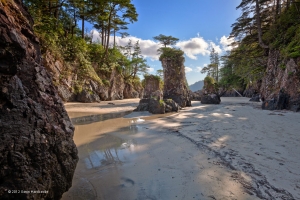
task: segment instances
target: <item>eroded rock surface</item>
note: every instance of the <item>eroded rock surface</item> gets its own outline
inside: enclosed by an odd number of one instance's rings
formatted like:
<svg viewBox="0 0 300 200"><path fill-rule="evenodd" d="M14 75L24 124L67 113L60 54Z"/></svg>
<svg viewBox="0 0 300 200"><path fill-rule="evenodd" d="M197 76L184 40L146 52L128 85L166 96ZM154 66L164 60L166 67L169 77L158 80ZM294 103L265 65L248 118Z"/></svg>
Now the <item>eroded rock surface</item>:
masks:
<svg viewBox="0 0 300 200"><path fill-rule="evenodd" d="M288 109L296 111L300 111L300 67L299 69L300 62L300 58L291 58L286 61L282 60L281 56L279 51L274 50L270 50L266 72L266 74L263 78L262 83L260 90L262 97L265 101L262 106L263 109L267 109L271 110L276 109Z"/></svg>
<svg viewBox="0 0 300 200"><path fill-rule="evenodd" d="M164 87L163 94L164 94L163 98L166 99L171 99L175 101L178 105L182 107L191 106L191 101L189 98L189 92L186 83L185 70L184 61L184 57L180 57L175 59L168 58L166 57L161 60L163 68L164 74Z"/></svg>
<svg viewBox="0 0 300 200"><path fill-rule="evenodd" d="M76 146L73 141L74 128L66 112L63 104L57 92L47 71L42 65L39 43L33 32L32 26L33 22L27 11L24 9L20 0L0 1L0 138L0 199L59 199L65 191L71 187L72 179L78 159ZM41 191L46 193L21 193L21 190L26 191ZM14 190L20 191L20 193L8 193Z"/></svg>

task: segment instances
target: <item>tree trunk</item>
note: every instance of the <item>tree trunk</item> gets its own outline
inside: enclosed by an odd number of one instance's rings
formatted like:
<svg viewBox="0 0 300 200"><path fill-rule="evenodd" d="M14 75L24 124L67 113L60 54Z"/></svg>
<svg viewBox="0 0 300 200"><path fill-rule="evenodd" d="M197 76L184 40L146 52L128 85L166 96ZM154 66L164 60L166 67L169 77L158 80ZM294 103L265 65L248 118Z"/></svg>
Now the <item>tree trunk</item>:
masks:
<svg viewBox="0 0 300 200"><path fill-rule="evenodd" d="M261 27L260 14L260 9L258 0L255 0L256 4L255 7L256 5L256 20L258 32L259 45L263 48L267 48L265 49L269 48L268 46L263 43L262 38L262 31Z"/></svg>
<svg viewBox="0 0 300 200"><path fill-rule="evenodd" d="M82 38L84 38L84 22L85 18L84 20L84 15L82 15Z"/></svg>
<svg viewBox="0 0 300 200"><path fill-rule="evenodd" d="M115 42L116 30L114 28L114 49L115 47Z"/></svg>

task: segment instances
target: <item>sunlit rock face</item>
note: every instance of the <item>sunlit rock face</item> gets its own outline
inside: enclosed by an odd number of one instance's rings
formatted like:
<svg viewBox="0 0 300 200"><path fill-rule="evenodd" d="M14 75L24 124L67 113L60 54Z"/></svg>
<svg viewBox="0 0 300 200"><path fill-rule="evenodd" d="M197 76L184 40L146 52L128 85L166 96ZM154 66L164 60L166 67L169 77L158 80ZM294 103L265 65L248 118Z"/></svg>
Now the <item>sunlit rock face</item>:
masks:
<svg viewBox="0 0 300 200"><path fill-rule="evenodd" d="M164 81L163 98L166 99L171 99L173 100L181 107L191 106L191 101L189 98L189 91L186 85L185 69L184 64L184 57L180 57L176 59L166 58L162 58L161 60L163 68L164 76Z"/></svg>
<svg viewBox="0 0 300 200"><path fill-rule="evenodd" d="M159 79L156 76L152 75L148 75L150 76L145 76L145 81L144 94L144 98L150 98L152 93L158 91L160 91L160 86L159 88L160 83Z"/></svg>
<svg viewBox="0 0 300 200"><path fill-rule="evenodd" d="M0 199L60 199L63 193L71 187L72 180L75 168L78 160L77 149L73 141L74 128L66 112L63 104L54 86L48 73L42 65L39 43L32 30L33 21L25 9L24 9L20 0L4 0L0 2L0 121Z"/></svg>

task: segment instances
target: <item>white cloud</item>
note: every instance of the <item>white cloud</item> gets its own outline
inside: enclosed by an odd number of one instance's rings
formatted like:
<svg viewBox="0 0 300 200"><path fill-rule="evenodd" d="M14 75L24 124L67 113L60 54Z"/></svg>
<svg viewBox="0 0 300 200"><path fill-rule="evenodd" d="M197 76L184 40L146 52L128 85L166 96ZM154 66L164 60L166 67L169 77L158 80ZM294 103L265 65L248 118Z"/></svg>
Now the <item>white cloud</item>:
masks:
<svg viewBox="0 0 300 200"><path fill-rule="evenodd" d="M202 68L203 67L195 67L197 68L193 71L197 72L201 72Z"/></svg>
<svg viewBox="0 0 300 200"><path fill-rule="evenodd" d="M234 38L230 38L230 40L228 37L224 36L222 36L220 40L220 44L221 44L224 51L228 51L232 50L232 46L227 46L230 45L233 41L234 43Z"/></svg>
<svg viewBox="0 0 300 200"><path fill-rule="evenodd" d="M209 45L202 37L197 37L195 38L190 38L190 39L186 41L181 41L179 42L174 46L178 47L185 52L186 56L187 56L192 59L197 60L197 55L201 54L205 56L205 55L209 55L209 49L208 51Z"/></svg>
<svg viewBox="0 0 300 200"><path fill-rule="evenodd" d="M210 42L210 48L214 48L215 52L218 52L216 53L221 54L222 52L222 50L218 44L217 46L214 42Z"/></svg>
<svg viewBox="0 0 300 200"><path fill-rule="evenodd" d="M188 73L192 71L193 71L193 69L189 67L185 67L185 72Z"/></svg>
<svg viewBox="0 0 300 200"><path fill-rule="evenodd" d="M130 39L133 45L134 44L138 41L141 49L142 54L146 59L147 57L153 60L158 60L159 58L159 54L158 56L157 49L159 49L161 46L162 45L158 42L157 42L150 40L143 40L143 39L132 36L130 36L123 38L119 36L116 36L115 41L116 39L116 44L120 46L126 46L128 43ZM100 40L99 33L98 31L94 30L93 37L93 41L98 41ZM113 43L113 36L111 36L110 39L110 45L114 44Z"/></svg>
<svg viewBox="0 0 300 200"><path fill-rule="evenodd" d="M150 67L148 68L147 69L147 70L149 73L154 72L154 68Z"/></svg>

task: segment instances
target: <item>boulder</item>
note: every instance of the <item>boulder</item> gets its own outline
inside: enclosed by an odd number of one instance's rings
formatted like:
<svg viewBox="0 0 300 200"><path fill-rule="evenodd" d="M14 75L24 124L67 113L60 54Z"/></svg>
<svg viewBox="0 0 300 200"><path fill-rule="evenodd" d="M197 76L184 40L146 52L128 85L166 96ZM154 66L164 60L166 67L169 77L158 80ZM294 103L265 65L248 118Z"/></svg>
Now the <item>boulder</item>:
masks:
<svg viewBox="0 0 300 200"><path fill-rule="evenodd" d="M165 109L166 103L165 105L164 101L155 99L154 98L150 98L149 101L149 108L148 108L149 110L148 111L153 114L163 114L165 113Z"/></svg>
<svg viewBox="0 0 300 200"><path fill-rule="evenodd" d="M209 95L203 95L201 98L201 103L204 104L220 104L221 100L219 96L215 94L211 94Z"/></svg>
<svg viewBox="0 0 300 200"><path fill-rule="evenodd" d="M260 95L259 94L256 94L252 95L252 96L249 101L258 102L260 102Z"/></svg>
<svg viewBox="0 0 300 200"><path fill-rule="evenodd" d="M149 109L149 99L141 99L138 106L134 111L148 111Z"/></svg>
<svg viewBox="0 0 300 200"><path fill-rule="evenodd" d="M89 103L96 102L100 102L100 97L96 94L95 94L91 91L83 90L77 95L76 99L78 102Z"/></svg>
<svg viewBox="0 0 300 200"><path fill-rule="evenodd" d="M203 91L199 90L194 92L190 91L190 97L191 101L201 101L202 92Z"/></svg>
<svg viewBox="0 0 300 200"><path fill-rule="evenodd" d="M39 46L39 41L33 33L32 25L33 21L28 12L24 9L20 0L11 0L9 1L0 1L0 112L0 199L60 199L63 193L71 187L73 175L78 161L77 149L73 140L74 128L68 116L62 101L58 94L57 90L53 83L49 74L42 64L41 59L41 54ZM42 193L9 193L9 190L14 191L42 191Z"/></svg>
<svg viewBox="0 0 300 200"><path fill-rule="evenodd" d="M289 95L284 92L284 90L280 90L279 94L275 97L274 98L265 100L262 105L262 109L267 110L277 110L288 109L289 107ZM293 109L295 109L294 107Z"/></svg>
<svg viewBox="0 0 300 200"><path fill-rule="evenodd" d="M166 112L173 112L171 111L178 112L180 109L180 107L174 100L170 99L165 99L164 101L167 107L166 108Z"/></svg>

